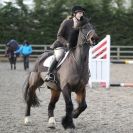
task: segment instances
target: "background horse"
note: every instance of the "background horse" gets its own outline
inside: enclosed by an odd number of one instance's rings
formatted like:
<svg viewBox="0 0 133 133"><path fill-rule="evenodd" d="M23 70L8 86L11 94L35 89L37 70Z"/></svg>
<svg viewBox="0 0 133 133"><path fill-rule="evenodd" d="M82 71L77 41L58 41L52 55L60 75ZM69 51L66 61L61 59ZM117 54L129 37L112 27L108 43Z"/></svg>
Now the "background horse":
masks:
<svg viewBox="0 0 133 133"><path fill-rule="evenodd" d="M67 57L63 63L57 70L56 75L58 83L54 86L49 86L49 83L46 84L51 91L51 97L50 102L48 106L48 116L49 120L48 121L49 127L55 127L54 109L56 103L59 99L61 91L62 93L65 101L66 109L66 113L62 120L62 124L65 129L69 128L71 129L75 128L75 126L73 122L73 118L77 118L87 107L86 100L85 102L86 96L86 91L85 87L88 82L89 78L88 62L88 58L90 45L92 45L94 40L97 36L94 29L93 28L90 24L91 23L87 23L80 27L79 32L77 45L76 47L71 49ZM36 94L36 89L41 86L44 82L44 78L46 70L48 69L42 65L44 61L48 56L52 54L51 52L45 52L36 62L33 71L31 71L25 83L25 85L24 90L25 88L24 96L26 103L26 108L25 119L24 121L26 125L29 121L30 112L31 106L36 107L34 106L39 106L39 100ZM71 96L72 91L76 93L76 100L78 104L78 106L74 111Z"/></svg>
<svg viewBox="0 0 133 133"><path fill-rule="evenodd" d="M6 45L5 56L7 56L9 60L11 67L11 71L13 68L16 69L16 61L18 54L15 54L14 51L15 51L19 48L18 43L14 40L9 41Z"/></svg>

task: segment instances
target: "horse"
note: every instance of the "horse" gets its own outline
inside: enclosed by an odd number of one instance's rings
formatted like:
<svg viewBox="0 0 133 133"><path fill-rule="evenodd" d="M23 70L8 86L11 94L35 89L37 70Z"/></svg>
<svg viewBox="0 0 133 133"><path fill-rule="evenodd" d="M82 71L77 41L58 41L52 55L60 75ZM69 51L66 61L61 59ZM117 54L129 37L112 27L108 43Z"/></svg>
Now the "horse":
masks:
<svg viewBox="0 0 133 133"><path fill-rule="evenodd" d="M56 77L58 82L56 83L45 82L46 86L51 90L51 96L50 101L48 107L48 127L51 128L55 128L56 126L56 122L54 117L54 113L55 105L58 101L61 93L63 94L63 96L65 103L66 108L65 111L65 115L62 119L62 126L66 129L74 129L75 127L74 123L73 122L73 118L78 118L79 115L87 108L86 99L86 86L88 82L89 78L88 60L89 52L89 48L94 44L95 40L96 37L97 39L97 35L94 28L88 22L85 24L80 26L79 29L79 33L78 38L77 45L70 50L66 58L62 64L55 70ZM31 107L37 107L40 105L40 101L37 96L36 93L37 88L39 88L44 82L44 77L46 76L45 71L46 73L48 68L43 66L43 62L45 61L47 57L53 54L52 52L44 52L36 61L33 69L29 74L26 80L23 88L24 90L24 99L26 103L26 110L25 114L24 123L27 125L30 121L31 123L30 116ZM71 97L71 92L75 92L76 96L76 100L78 104L78 106L75 110L73 107L73 103ZM67 68L65 67L68 66Z"/></svg>

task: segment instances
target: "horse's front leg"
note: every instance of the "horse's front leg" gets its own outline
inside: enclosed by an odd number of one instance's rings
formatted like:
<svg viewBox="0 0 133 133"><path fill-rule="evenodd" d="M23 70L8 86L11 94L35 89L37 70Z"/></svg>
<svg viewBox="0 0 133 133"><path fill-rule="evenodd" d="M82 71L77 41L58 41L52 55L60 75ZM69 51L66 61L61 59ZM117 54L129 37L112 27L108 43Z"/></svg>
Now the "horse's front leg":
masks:
<svg viewBox="0 0 133 133"><path fill-rule="evenodd" d="M66 115L63 117L62 122L63 127L66 129L70 128L71 129L75 128L73 121L72 114L73 108L73 104L71 98L71 88L70 90L68 83L63 89L62 91L66 106Z"/></svg>
<svg viewBox="0 0 133 133"><path fill-rule="evenodd" d="M56 102L59 100L60 95L60 91L58 91L51 89L51 97L50 102L48 108L48 118L49 116L48 121L48 127L51 128L55 128L56 124L56 122L54 116L54 111Z"/></svg>
<svg viewBox="0 0 133 133"><path fill-rule="evenodd" d="M86 100L85 102L86 92L85 87L80 88L76 93L75 91L76 95L76 100L78 104L78 108L73 111L73 118L77 118L87 107Z"/></svg>

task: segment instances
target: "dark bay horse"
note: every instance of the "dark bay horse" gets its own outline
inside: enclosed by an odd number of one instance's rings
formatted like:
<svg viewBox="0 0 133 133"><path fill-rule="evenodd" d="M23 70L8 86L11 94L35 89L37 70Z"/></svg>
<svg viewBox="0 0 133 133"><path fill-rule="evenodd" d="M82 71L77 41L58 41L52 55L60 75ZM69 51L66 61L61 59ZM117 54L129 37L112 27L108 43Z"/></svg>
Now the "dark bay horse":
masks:
<svg viewBox="0 0 133 133"><path fill-rule="evenodd" d="M60 94L62 92L65 102L66 107L66 111L65 115L62 120L62 124L65 129L69 128L70 129L76 128L73 122L73 118L77 118L87 107L86 100L86 91L85 87L88 82L89 78L88 61L89 49L93 42L97 36L96 32L95 31L92 26L88 23L87 23L80 27L79 32L77 45L76 47L71 49L67 57L63 63L57 70L57 71L56 75L58 80L58 84L54 86L49 86L49 83L46 84L51 91L51 97L50 102L48 106L48 126L55 129L55 125L54 110L56 102L59 100ZM30 113L31 107L39 106L39 100L36 94L36 89L40 87L44 82L45 73L48 69L43 66L43 63L47 56L51 55L51 53L50 52L46 52L38 58L35 64L33 71L31 71L25 83L24 92L24 96L26 104L26 106L25 121L24 119L25 124L28 124L29 120ZM72 91L76 93L76 98L78 105L78 106L74 111L71 96ZM59 89L54 89L57 87Z"/></svg>

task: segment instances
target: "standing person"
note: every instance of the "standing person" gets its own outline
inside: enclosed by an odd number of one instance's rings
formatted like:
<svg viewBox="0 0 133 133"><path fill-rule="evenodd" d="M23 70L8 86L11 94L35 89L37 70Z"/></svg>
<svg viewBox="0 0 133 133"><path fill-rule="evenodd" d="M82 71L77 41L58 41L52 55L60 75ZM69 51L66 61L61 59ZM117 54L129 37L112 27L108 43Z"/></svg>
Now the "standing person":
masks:
<svg viewBox="0 0 133 133"><path fill-rule="evenodd" d="M89 20L84 18L86 17L83 17L85 13L85 9L83 7L79 6L74 6L71 11L72 15L72 17L68 19L65 19L61 24L57 34L57 38L56 41L52 44L50 48L54 49L54 54L55 56L51 64L51 65L48 70L46 77L45 76L45 81L48 81L53 80L53 76L54 77L52 73L53 70L61 59L63 58L65 51L65 47L69 48L70 49L72 47L76 46L78 37L79 29L76 28L79 23L81 20L81 18L87 20ZM74 33L74 37L72 36Z"/></svg>
<svg viewBox="0 0 133 133"><path fill-rule="evenodd" d="M9 60L11 67L11 71L13 69L13 65L15 70L16 68L16 64L17 58L19 55L20 54L16 54L13 52L19 49L19 47L18 42L16 40L12 39L6 44L5 56L7 56Z"/></svg>
<svg viewBox="0 0 133 133"><path fill-rule="evenodd" d="M32 47L29 43L28 41L24 41L24 42L17 51L14 52L16 53L20 53L23 57L24 66L24 70L28 69L29 67L29 56L31 55L32 51Z"/></svg>

